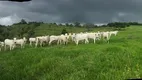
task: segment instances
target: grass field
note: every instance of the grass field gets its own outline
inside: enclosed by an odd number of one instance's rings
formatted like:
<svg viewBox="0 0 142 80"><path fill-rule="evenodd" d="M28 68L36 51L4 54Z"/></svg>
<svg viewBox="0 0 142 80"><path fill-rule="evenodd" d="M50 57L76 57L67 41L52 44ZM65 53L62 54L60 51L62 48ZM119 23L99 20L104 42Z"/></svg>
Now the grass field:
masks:
<svg viewBox="0 0 142 80"><path fill-rule="evenodd" d="M52 34L56 35L60 35L63 29L65 28L67 31L68 32L74 33L81 32L87 32L87 28L83 27L74 27L60 26L61 27L57 26L49 26L49 24L42 24L36 28L35 31L35 36L43 35L47 34L45 35L54 35ZM101 31L104 31L111 30L114 28L108 27L103 27L99 28L91 28L91 31L99 31L97 30Z"/></svg>
<svg viewBox="0 0 142 80"><path fill-rule="evenodd" d="M138 78L142 77L142 26L132 26L123 31L120 31L117 36L112 36L109 44L106 43L101 41L97 41L96 44L91 43L87 44L79 44L77 47L75 44L61 45L57 46L57 45L48 46L40 48L32 48L27 46L25 49L16 49L12 51L10 51L0 52L0 80L122 80L128 78Z"/></svg>

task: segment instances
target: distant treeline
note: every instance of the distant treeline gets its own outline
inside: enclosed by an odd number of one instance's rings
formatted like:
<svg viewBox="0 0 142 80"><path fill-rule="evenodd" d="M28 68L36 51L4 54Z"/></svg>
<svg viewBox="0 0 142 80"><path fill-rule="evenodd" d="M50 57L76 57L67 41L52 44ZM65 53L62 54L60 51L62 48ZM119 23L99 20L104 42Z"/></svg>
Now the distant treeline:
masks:
<svg viewBox="0 0 142 80"><path fill-rule="evenodd" d="M82 24L78 22L76 22L72 24L67 23L63 25L64 24L51 23L35 22L26 22L23 18L21 21L10 26L0 25L0 41L2 41L6 38L20 37L20 38L24 36L28 38L29 37L34 37L35 35L35 29L39 26L43 24L49 24L46 26L53 27L63 27L61 26L67 27L71 27L86 28L88 32L89 31L91 31L89 30L93 28L104 27L112 27L117 29L121 29L127 27L129 27L131 25L142 25L142 23L134 22L112 22L105 25L102 25L98 26L91 23ZM63 33L67 32L64 28L61 33Z"/></svg>

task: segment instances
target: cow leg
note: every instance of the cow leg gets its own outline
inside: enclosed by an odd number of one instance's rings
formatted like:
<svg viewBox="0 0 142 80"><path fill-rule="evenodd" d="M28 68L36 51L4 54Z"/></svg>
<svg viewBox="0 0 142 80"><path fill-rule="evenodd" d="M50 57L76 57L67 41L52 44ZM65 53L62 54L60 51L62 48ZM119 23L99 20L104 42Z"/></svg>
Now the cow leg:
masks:
<svg viewBox="0 0 142 80"><path fill-rule="evenodd" d="M23 48L25 48L25 44L23 44Z"/></svg>
<svg viewBox="0 0 142 80"><path fill-rule="evenodd" d="M30 40L30 46L32 46L32 42Z"/></svg>
<svg viewBox="0 0 142 80"><path fill-rule="evenodd" d="M77 39L76 44L77 46L79 42L79 41Z"/></svg>
<svg viewBox="0 0 142 80"><path fill-rule="evenodd" d="M35 45L36 48L38 46L38 42L36 42Z"/></svg>
<svg viewBox="0 0 142 80"><path fill-rule="evenodd" d="M62 40L64 45L65 45L65 41L63 40Z"/></svg>
<svg viewBox="0 0 142 80"><path fill-rule="evenodd" d="M53 41L55 40L51 40L49 43L50 46L52 42Z"/></svg>
<svg viewBox="0 0 142 80"><path fill-rule="evenodd" d="M87 43L88 45L89 41L87 38Z"/></svg>
<svg viewBox="0 0 142 80"><path fill-rule="evenodd" d="M66 46L68 43L68 41L65 41Z"/></svg>
<svg viewBox="0 0 142 80"><path fill-rule="evenodd" d="M5 44L4 49L6 52L6 46Z"/></svg>
<svg viewBox="0 0 142 80"><path fill-rule="evenodd" d="M10 46L10 50L12 50L12 46Z"/></svg>
<svg viewBox="0 0 142 80"><path fill-rule="evenodd" d="M44 42L40 41L40 45L42 48L42 43Z"/></svg>
<svg viewBox="0 0 142 80"><path fill-rule="evenodd" d="M59 43L61 45L65 43L61 43L64 41L60 40Z"/></svg>
<svg viewBox="0 0 142 80"><path fill-rule="evenodd" d="M60 40L57 40L57 45L61 44L60 43Z"/></svg>
<svg viewBox="0 0 142 80"><path fill-rule="evenodd" d="M85 40L85 45L87 43L85 38L84 42Z"/></svg>
<svg viewBox="0 0 142 80"><path fill-rule="evenodd" d="M94 37L94 45L95 43L96 37L95 39Z"/></svg>
<svg viewBox="0 0 142 80"><path fill-rule="evenodd" d="M49 45L51 45L51 41L49 41Z"/></svg>
<svg viewBox="0 0 142 80"><path fill-rule="evenodd" d="M22 49L22 44L20 44L21 46Z"/></svg>
<svg viewBox="0 0 142 80"><path fill-rule="evenodd" d="M109 43L109 39L107 39L108 45Z"/></svg>
<svg viewBox="0 0 142 80"><path fill-rule="evenodd" d="M61 42L61 40L59 40L58 45L59 45L63 44Z"/></svg>

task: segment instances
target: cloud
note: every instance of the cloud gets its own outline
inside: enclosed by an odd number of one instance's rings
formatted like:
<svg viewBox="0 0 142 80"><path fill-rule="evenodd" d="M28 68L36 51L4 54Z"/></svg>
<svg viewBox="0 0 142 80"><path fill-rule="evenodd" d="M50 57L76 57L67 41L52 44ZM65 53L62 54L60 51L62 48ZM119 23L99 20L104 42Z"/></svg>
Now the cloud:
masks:
<svg viewBox="0 0 142 80"><path fill-rule="evenodd" d="M142 7L142 0L33 0L30 2L25 2L21 3L13 2L0 2L0 17L3 18L16 14L20 19L24 18L25 19L28 21L36 21L51 22L64 23L69 22L76 22L76 21L84 23L106 23L114 21L137 21L141 22L142 20Z"/></svg>
<svg viewBox="0 0 142 80"><path fill-rule="evenodd" d="M14 15L8 16L0 18L0 24L3 25L12 25L12 24L20 21L20 19L16 14Z"/></svg>

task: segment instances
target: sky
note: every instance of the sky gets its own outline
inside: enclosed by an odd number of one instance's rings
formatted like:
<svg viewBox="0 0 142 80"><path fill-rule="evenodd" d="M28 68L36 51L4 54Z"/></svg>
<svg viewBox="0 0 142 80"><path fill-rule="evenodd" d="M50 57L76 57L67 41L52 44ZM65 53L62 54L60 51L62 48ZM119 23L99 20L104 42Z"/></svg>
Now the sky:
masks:
<svg viewBox="0 0 142 80"><path fill-rule="evenodd" d="M14 23L18 22L22 19L24 19L27 21L42 21L48 23L54 22L57 23L71 23L75 22L86 23L106 23L120 21L126 21L124 22L131 21L142 22L142 0L33 0L29 2L21 2L23 3L16 2L0 1L0 24L5 25L10 25Z"/></svg>

